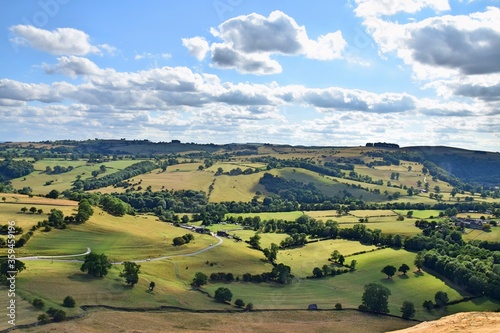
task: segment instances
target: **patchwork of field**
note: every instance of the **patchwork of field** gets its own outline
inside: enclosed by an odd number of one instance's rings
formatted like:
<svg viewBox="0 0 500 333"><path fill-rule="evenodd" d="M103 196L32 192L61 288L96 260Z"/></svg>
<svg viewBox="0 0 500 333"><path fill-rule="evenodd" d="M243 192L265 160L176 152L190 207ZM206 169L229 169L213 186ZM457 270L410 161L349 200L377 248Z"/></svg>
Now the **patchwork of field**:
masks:
<svg viewBox="0 0 500 333"><path fill-rule="evenodd" d="M82 180L88 178L92 178L91 172L98 170L102 164L107 168L106 172L99 175L98 178L115 172L123 169L128 166L140 162L137 160L125 160L111 161L99 164L87 164L84 160L70 161L62 159L44 159L34 162L35 171L26 176L12 180L12 185L16 188L30 187L33 194L46 194L55 189L61 192L71 188L74 181L80 176ZM46 174L45 170L48 165L52 168L57 165L67 167L72 165L74 169L68 172L57 174Z"/></svg>

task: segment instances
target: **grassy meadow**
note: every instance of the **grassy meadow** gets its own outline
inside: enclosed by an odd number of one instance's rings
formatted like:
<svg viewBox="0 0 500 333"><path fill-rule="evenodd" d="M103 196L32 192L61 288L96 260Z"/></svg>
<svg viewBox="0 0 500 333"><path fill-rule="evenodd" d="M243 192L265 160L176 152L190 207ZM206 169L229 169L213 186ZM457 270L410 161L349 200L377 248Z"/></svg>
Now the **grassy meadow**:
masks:
<svg viewBox="0 0 500 333"><path fill-rule="evenodd" d="M99 178L123 169L128 166L140 161L137 160L125 160L111 161L99 164L89 164L82 160L72 161L61 159L44 159L34 162L35 171L27 176L12 180L12 185L16 188L30 187L33 194L41 194L45 195L54 189L60 192L71 188L73 182L80 176L82 180L92 177L91 172L99 169L101 165L105 165L107 169L105 173L98 175ZM59 174L46 174L45 170L47 166L53 167L57 165L64 166L64 167L73 166L74 170ZM48 181L52 184L47 185Z"/></svg>

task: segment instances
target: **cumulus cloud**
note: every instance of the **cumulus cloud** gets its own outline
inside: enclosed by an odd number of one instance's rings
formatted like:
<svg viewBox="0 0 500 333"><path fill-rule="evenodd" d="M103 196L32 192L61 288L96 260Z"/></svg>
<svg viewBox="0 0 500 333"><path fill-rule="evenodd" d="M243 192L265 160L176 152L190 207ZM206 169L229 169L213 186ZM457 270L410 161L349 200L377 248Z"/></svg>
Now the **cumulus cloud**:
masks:
<svg viewBox="0 0 500 333"><path fill-rule="evenodd" d="M242 73L250 73L262 75L280 73L283 68L275 59L270 58L274 55L291 56L304 56L311 59L324 60L341 59L346 43L340 31L320 35L316 40L310 39L304 26L299 26L293 18L280 11L274 11L267 17L255 13L230 19L219 25L217 29L211 28L212 35L222 40L222 43L213 43L209 46L208 42L201 37L197 37L181 40L188 51L200 60L204 58L206 53L210 50L212 65L220 68L235 69Z"/></svg>
<svg viewBox="0 0 500 333"><path fill-rule="evenodd" d="M351 90L339 88L329 88L327 89L310 89L305 92L303 96L303 100L313 106L326 111L354 111L378 113L401 113L415 109L415 97L405 93L401 94L391 93L378 94L360 90Z"/></svg>
<svg viewBox="0 0 500 333"><path fill-rule="evenodd" d="M194 37L192 38L182 38L182 42L183 46L187 48L189 53L195 57L200 61L202 61L205 57L207 53L210 49L209 44L204 38L200 37Z"/></svg>
<svg viewBox="0 0 500 333"><path fill-rule="evenodd" d="M105 72L99 68L95 63L86 58L73 56L64 56L59 58L58 57L58 62L56 65L52 66L45 64L44 69L47 74L62 74L74 78L80 75L101 75Z"/></svg>
<svg viewBox="0 0 500 333"><path fill-rule="evenodd" d="M84 55L92 53L102 53L102 51L112 52L116 49L106 44L96 46L91 44L89 35L82 31L71 28L58 28L52 31L46 30L29 25L16 25L9 28L15 36L11 41L22 46L28 46L41 51L56 55Z"/></svg>

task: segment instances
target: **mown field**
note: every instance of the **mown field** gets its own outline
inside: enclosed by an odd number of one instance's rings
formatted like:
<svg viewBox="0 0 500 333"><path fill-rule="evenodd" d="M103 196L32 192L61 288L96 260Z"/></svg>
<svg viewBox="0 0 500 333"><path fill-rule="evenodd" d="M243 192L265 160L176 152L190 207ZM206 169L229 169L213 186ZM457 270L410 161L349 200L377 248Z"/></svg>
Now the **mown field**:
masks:
<svg viewBox="0 0 500 333"><path fill-rule="evenodd" d="M380 333L396 329L402 329L413 325L416 323L396 318L365 314L354 311L335 311L321 312L299 311L248 312L226 313L193 313L176 311L139 313L101 310L103 311L94 311L84 318L61 324L53 324L25 330L34 333L51 332L58 333L77 332L96 333L107 332L111 333L132 331L137 332L218 332L222 333L247 332L277 333L328 332L351 333L354 326L357 333Z"/></svg>

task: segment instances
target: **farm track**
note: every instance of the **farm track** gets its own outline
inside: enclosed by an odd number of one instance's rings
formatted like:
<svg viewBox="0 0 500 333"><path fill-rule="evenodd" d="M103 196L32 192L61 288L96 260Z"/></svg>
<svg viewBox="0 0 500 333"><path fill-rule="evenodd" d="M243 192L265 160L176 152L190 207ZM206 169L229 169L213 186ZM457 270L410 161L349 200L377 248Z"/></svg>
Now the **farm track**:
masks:
<svg viewBox="0 0 500 333"><path fill-rule="evenodd" d="M83 260L73 259L64 259L62 258L76 257L83 256L91 253L91 249L87 246L87 251L83 253L79 254L64 255L52 256L40 256L20 257L15 259L20 260L30 261L38 260L48 260L62 262L83 262ZM150 258L130 261L136 263L151 262L156 261L163 260L175 257L185 257L194 256L205 252L222 244L224 240L220 237L216 235L212 236L218 239L218 243L214 244L202 249L191 253L170 255L156 258ZM123 263L123 260L118 262L112 262L111 264L115 265L119 265Z"/></svg>

